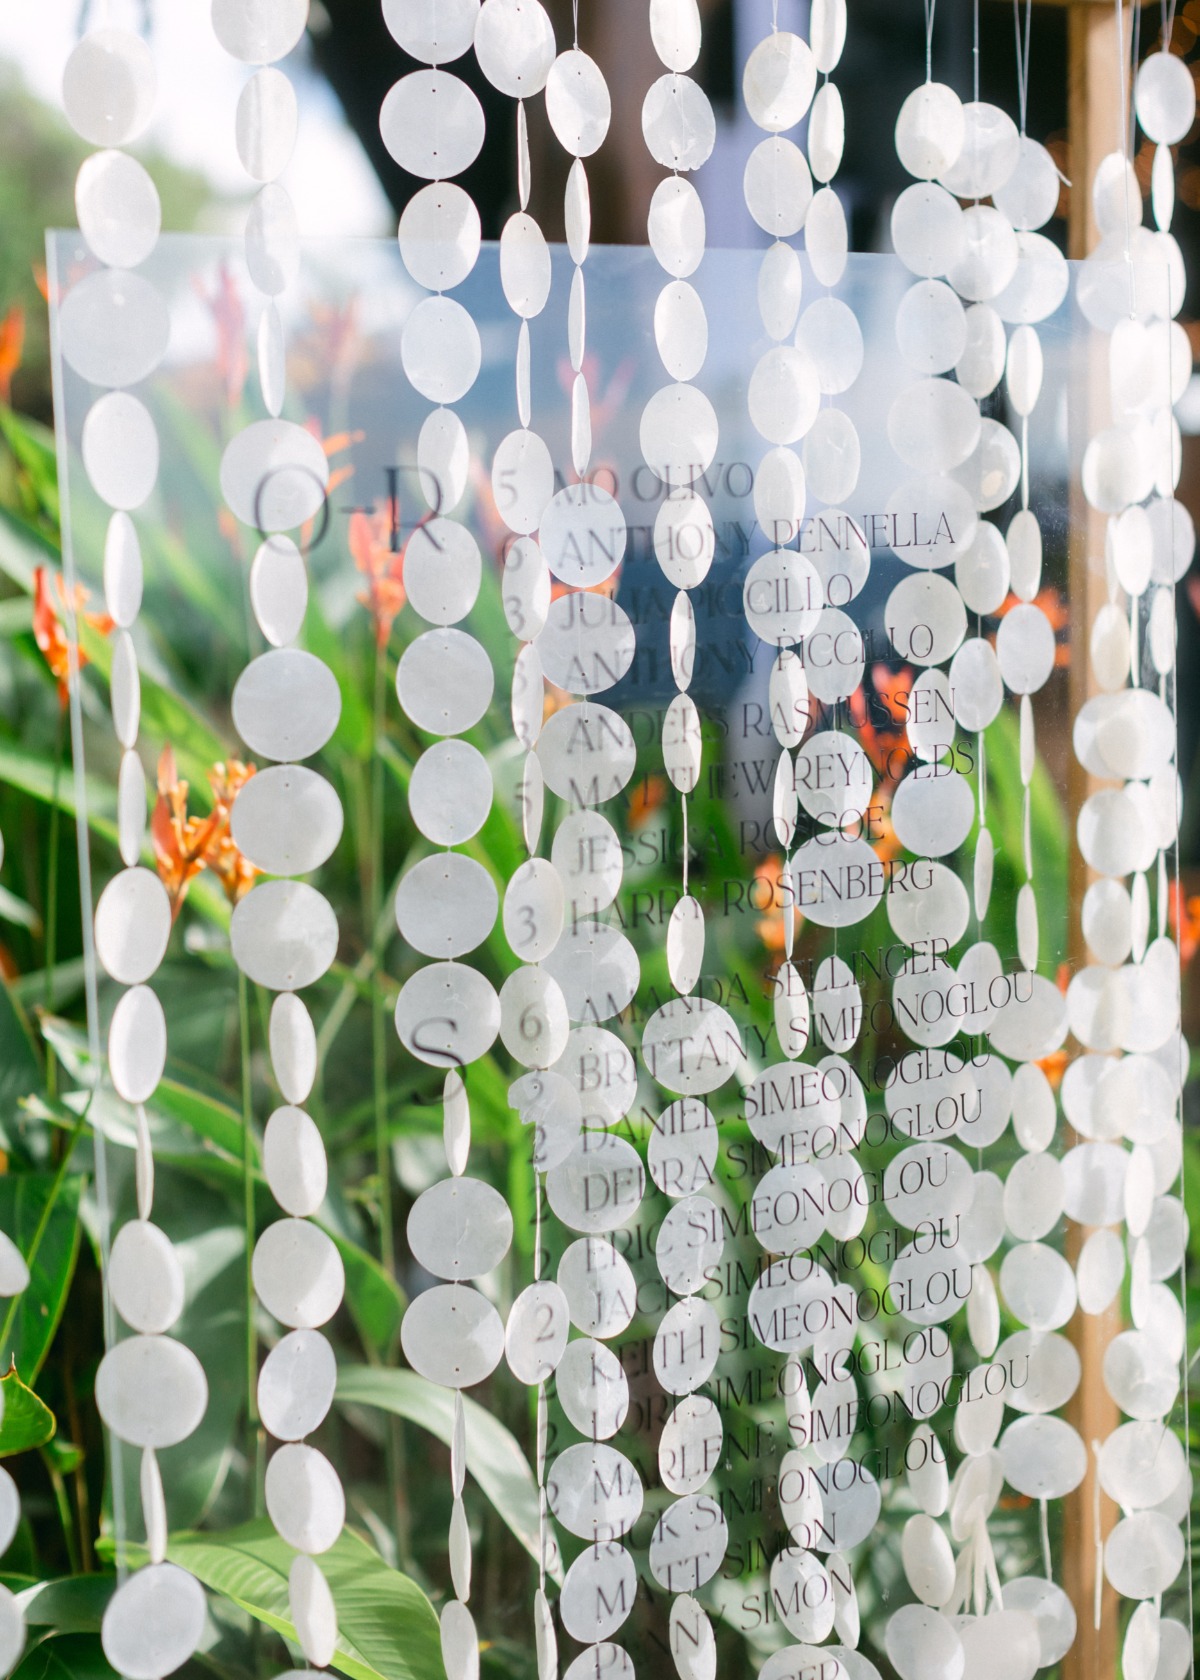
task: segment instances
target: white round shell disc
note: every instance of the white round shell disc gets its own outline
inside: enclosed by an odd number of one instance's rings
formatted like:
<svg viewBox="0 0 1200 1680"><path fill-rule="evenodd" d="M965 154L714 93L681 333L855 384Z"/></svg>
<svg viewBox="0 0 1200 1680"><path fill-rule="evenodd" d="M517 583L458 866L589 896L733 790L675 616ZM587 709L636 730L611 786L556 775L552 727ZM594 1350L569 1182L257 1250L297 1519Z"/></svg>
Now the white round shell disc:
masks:
<svg viewBox="0 0 1200 1680"><path fill-rule="evenodd" d="M273 991L292 991L313 984L326 973L336 957L339 935L336 917L329 902L311 886L298 881L282 880L261 883L235 907L230 928L231 946L236 963L249 978Z"/></svg>
<svg viewBox="0 0 1200 1680"><path fill-rule="evenodd" d="M137 1447L165 1448L180 1443L194 1432L204 1415L208 1399L208 1385L202 1366L190 1349L174 1339L160 1335L136 1335L114 1345L102 1359L96 1375L96 1405L103 1419L119 1438Z"/></svg>
<svg viewBox="0 0 1200 1680"><path fill-rule="evenodd" d="M472 1288L448 1284L428 1289L411 1301L401 1324L401 1341L406 1360L418 1373L442 1387L461 1389L477 1385L493 1372L503 1356L505 1340L503 1323L492 1304Z"/></svg>
<svg viewBox="0 0 1200 1680"><path fill-rule="evenodd" d="M453 1281L468 1281L494 1270L510 1247L513 1228L512 1215L504 1198L486 1182L468 1177L451 1177L434 1184L417 1198L409 1213L406 1236L415 1259L431 1275Z"/></svg>
<svg viewBox="0 0 1200 1680"><path fill-rule="evenodd" d="M207 1612L204 1590L196 1578L174 1564L149 1564L130 1575L115 1591L105 1610L100 1633L104 1654L114 1669L131 1680L162 1680L194 1656L203 1635Z"/></svg>
<svg viewBox="0 0 1200 1680"><path fill-rule="evenodd" d="M599 1539L614 1539L628 1532L642 1512L643 1487L636 1469L624 1455L603 1443L577 1443L561 1453L547 1472L547 1496L551 1511L568 1532L594 1543Z"/></svg>
<svg viewBox="0 0 1200 1680"><path fill-rule="evenodd" d="M397 695L403 709L418 728L443 737L461 734L475 725L486 713L494 692L494 674L491 662L480 642L457 628L441 627L423 633L407 646L397 668Z"/></svg>
<svg viewBox="0 0 1200 1680"><path fill-rule="evenodd" d="M272 1435L281 1440L301 1440L319 1427L331 1408L336 1382L336 1359L328 1340L316 1330L294 1330L284 1337L270 1350L259 1372L258 1397L260 1415L265 1426Z"/></svg>
<svg viewBox="0 0 1200 1680"><path fill-rule="evenodd" d="M541 516L540 545L551 572L564 583L579 588L589 589L607 580L623 559L627 540L627 524L616 500L601 486L585 482L568 486L552 497Z"/></svg>
<svg viewBox="0 0 1200 1680"><path fill-rule="evenodd" d="M711 154L716 139L716 126L711 104L699 84L686 75L672 73L661 77L652 84L645 97L642 110L642 131L648 150L655 161L668 170L690 172L700 168Z"/></svg>
<svg viewBox="0 0 1200 1680"><path fill-rule="evenodd" d="M329 479L329 462L320 443L303 427L291 421L269 419L251 423L235 435L222 454L220 473L221 493L237 519L263 533L288 531L315 517L323 504Z"/></svg>
<svg viewBox="0 0 1200 1680"><path fill-rule="evenodd" d="M75 44L64 66L62 89L64 110L74 131L93 146L118 147L135 138L145 129L153 114L156 94L155 62L146 40L129 29L101 27L91 29Z"/></svg>
<svg viewBox="0 0 1200 1680"><path fill-rule="evenodd" d="M404 77L391 88L380 107L380 132L386 149L403 170L426 180L443 180L459 174L473 163L483 146L485 127L483 108L473 90L457 76L441 70L421 70Z"/></svg>
<svg viewBox="0 0 1200 1680"><path fill-rule="evenodd" d="M590 701L559 710L545 724L535 750L550 790L576 805L595 806L616 797L630 781L636 765L636 747L628 724L615 711Z"/></svg>
<svg viewBox="0 0 1200 1680"><path fill-rule="evenodd" d="M343 1260L331 1238L307 1219L287 1218L275 1222L259 1236L253 1255L253 1279L256 1293L266 1310L290 1328L312 1330L327 1322L341 1304L345 1282Z"/></svg>
<svg viewBox="0 0 1200 1680"><path fill-rule="evenodd" d="M549 1171L546 1179L549 1202L557 1217L572 1230L597 1235L621 1228L635 1215L642 1199L646 1174L636 1151L625 1140L609 1132L585 1131L567 1159ZM563 1283L569 1297L572 1291Z"/></svg>
<svg viewBox="0 0 1200 1680"><path fill-rule="evenodd" d="M237 795L231 815L230 832L235 844L247 859L266 874L300 876L318 868L331 857L341 838L343 823L342 803L332 785L323 777L300 765L288 764L264 768L246 782Z"/></svg>
<svg viewBox="0 0 1200 1680"><path fill-rule="evenodd" d="M162 1007L156 995L147 986L135 986L126 992L119 1001L113 1015L108 1038L108 1060L110 1076L117 1093L124 1101L134 1104L144 1103L150 1100L162 1076L167 1052L167 1031Z"/></svg>
<svg viewBox="0 0 1200 1680"><path fill-rule="evenodd" d="M500 1025L500 1004L494 989L485 976L461 964L444 962L428 965L410 978L399 993L395 1013L396 1030L404 1047L420 1060L434 1067L463 1068L487 1053L498 1034Z"/></svg>
<svg viewBox="0 0 1200 1680"><path fill-rule="evenodd" d="M461 188L447 181L436 181L420 189L407 203L399 220L398 237L401 256L411 279L428 290L447 291L457 286L473 271L480 251L480 216L472 198Z"/></svg>

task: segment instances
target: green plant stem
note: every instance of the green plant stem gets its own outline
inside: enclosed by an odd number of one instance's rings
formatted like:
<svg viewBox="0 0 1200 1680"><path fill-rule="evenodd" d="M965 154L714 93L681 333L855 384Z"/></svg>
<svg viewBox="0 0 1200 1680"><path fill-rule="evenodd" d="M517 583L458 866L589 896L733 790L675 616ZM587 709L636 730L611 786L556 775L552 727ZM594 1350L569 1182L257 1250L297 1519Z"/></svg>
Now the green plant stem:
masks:
<svg viewBox="0 0 1200 1680"><path fill-rule="evenodd" d="M385 647L377 646L375 666L372 772L366 923L373 950L371 1007L372 1031L375 1161L379 1184L379 1234L381 1263L390 1278L395 1276L394 1232L392 1220L390 1158L387 1117L386 1025L378 981L384 937L381 927L383 880L383 764L379 746L384 730L384 709L386 690Z"/></svg>
<svg viewBox="0 0 1200 1680"><path fill-rule="evenodd" d="M69 1501L63 1476L51 1460L48 1453L43 1448L39 1453L51 1484L56 1508L66 1546L70 1573L76 1575L82 1574L82 1564Z"/></svg>
<svg viewBox="0 0 1200 1680"><path fill-rule="evenodd" d="M242 1151L245 1270L247 1421L249 1439L248 1462L252 1483L251 1511L254 1517L261 1516L263 1508L263 1465L265 1445L258 1412L257 1397L258 1364L257 1359L256 1300L253 1278L255 1231L251 1041L248 984L245 974L238 970L238 990L242 1091L243 1147Z"/></svg>
<svg viewBox="0 0 1200 1680"><path fill-rule="evenodd" d="M66 738L65 710L60 707L57 727L49 824L43 958L43 1011L48 1015L53 1011L57 932L59 847L61 814L60 807L60 786ZM52 1047L46 1042L46 1084L48 1097L53 1101L57 1094L57 1059Z"/></svg>
<svg viewBox="0 0 1200 1680"><path fill-rule="evenodd" d="M387 681L386 648L377 641L373 693L373 718L368 867L366 873L365 923L372 954L371 987L373 1106L376 1178L378 1185L380 1259L387 1276L395 1278L394 1232L392 1211L390 1146L388 1137L386 1023L380 978L386 934L383 924L384 819L384 767L381 746L384 735ZM405 1493L405 1446L400 1419L388 1418L385 1436L385 1464L400 1567L411 1567L411 1528Z"/></svg>

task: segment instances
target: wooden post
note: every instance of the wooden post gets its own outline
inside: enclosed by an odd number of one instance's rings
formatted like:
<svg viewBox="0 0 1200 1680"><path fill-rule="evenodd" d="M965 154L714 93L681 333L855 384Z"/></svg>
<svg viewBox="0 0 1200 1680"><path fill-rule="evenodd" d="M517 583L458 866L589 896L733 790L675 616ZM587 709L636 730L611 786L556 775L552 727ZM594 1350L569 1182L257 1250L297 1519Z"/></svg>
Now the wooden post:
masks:
<svg viewBox="0 0 1200 1680"><path fill-rule="evenodd" d="M1061 1582L1076 1608L1077 1638L1062 1664L1062 1680L1116 1680L1119 1648L1118 1597L1105 1580L1097 1543L1097 1496L1099 1492L1099 1537L1105 1539L1118 1519L1115 1505L1097 1486L1097 1463L1091 1444L1104 1441L1122 1419L1102 1380L1106 1348L1122 1327L1119 1301L1102 1315L1087 1315L1077 1310L1069 1332L1081 1359L1081 1380L1066 1413L1088 1449L1088 1471L1081 1486L1065 1500ZM1071 183L1067 255L1082 260L1098 243L1091 188L1099 162L1121 144L1119 64L1129 65L1131 5L1123 7L1124 37L1119 40L1115 0L1070 0L1068 10L1069 174ZM1107 597L1104 563L1105 517L1088 507L1077 472L1072 477L1069 576L1071 639L1069 689L1071 721L1096 690L1088 656L1092 623ZM1080 907L1091 875L1077 848L1076 822L1081 806L1098 785L1070 753L1068 796L1070 913L1068 950L1072 973L1089 960L1081 927ZM1109 423L1107 342L1091 332L1078 349L1073 374L1075 412L1089 437ZM1070 1222L1066 1252L1074 1265L1089 1231Z"/></svg>

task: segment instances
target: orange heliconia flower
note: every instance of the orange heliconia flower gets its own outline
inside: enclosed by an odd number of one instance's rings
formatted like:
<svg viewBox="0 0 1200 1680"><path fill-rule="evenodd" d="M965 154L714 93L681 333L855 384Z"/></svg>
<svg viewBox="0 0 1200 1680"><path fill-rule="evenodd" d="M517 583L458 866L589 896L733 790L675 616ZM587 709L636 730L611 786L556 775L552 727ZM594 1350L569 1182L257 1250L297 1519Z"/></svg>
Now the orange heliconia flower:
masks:
<svg viewBox="0 0 1200 1680"><path fill-rule="evenodd" d="M666 802L668 785L665 776L649 773L638 782L631 795L629 803L629 820L632 826L638 827Z"/></svg>
<svg viewBox="0 0 1200 1680"><path fill-rule="evenodd" d="M1181 963L1187 967L1200 945L1200 896L1185 897L1182 886L1179 882L1171 882L1168 892L1168 924L1179 948Z"/></svg>
<svg viewBox="0 0 1200 1680"><path fill-rule="evenodd" d="M236 906L254 884L259 872L244 856L233 841L230 830L230 818L234 801L239 791L254 774L256 767L234 758L215 764L207 774L214 799L214 814L219 814L221 820L210 841L205 856L206 863L220 881L230 904Z"/></svg>
<svg viewBox="0 0 1200 1680"><path fill-rule="evenodd" d="M11 389L13 377L20 365L24 346L25 332L25 312L19 304L13 304L0 321L0 402L11 406Z"/></svg>
<svg viewBox="0 0 1200 1680"><path fill-rule="evenodd" d="M871 801L869 840L877 857L884 864L899 858L903 848L892 823L891 809L893 789L885 783Z"/></svg>
<svg viewBox="0 0 1200 1680"><path fill-rule="evenodd" d="M327 460L351 448L366 437L362 430L339 432L323 438L320 425L314 416L305 422L305 428L321 445ZM331 470L325 489L325 498L326 505L339 487L355 475L353 464L344 463ZM320 514L304 522L300 530L299 545L302 552L306 552L311 547L316 520L325 516Z"/></svg>
<svg viewBox="0 0 1200 1680"><path fill-rule="evenodd" d="M234 409L240 403L249 369L249 361L246 340L246 311L238 286L228 265L222 261L217 270L214 290L210 294L198 279L193 282L196 293L209 310L215 326L217 339L216 367L224 390L227 406Z"/></svg>
<svg viewBox="0 0 1200 1680"><path fill-rule="evenodd" d="M192 879L207 867L218 877L230 902L236 905L254 883L258 872L240 853L230 835L230 815L237 792L255 772L255 768L234 759L214 765L208 776L214 799L213 809L206 817L194 816L188 813L188 782L179 778L174 752L168 743L160 756L157 778L157 798L150 828L158 872L169 894L173 919L178 913Z"/></svg>
<svg viewBox="0 0 1200 1680"><path fill-rule="evenodd" d="M68 602L66 587L61 574L51 574L43 567L36 567L34 574L33 630L35 641L58 685L60 702L65 707L69 694L70 658L64 623ZM115 622L106 614L85 613L84 608L90 594L82 585L76 585L71 603L75 614L104 636L111 633ZM81 645L77 650L77 664L80 671L90 660Z"/></svg>
<svg viewBox="0 0 1200 1680"><path fill-rule="evenodd" d="M761 861L755 871L755 883L759 889L755 901L769 906L755 926L762 944L781 961L786 950L785 917L790 914L795 917L794 934L798 935L804 919L796 908L791 884L785 877L782 854L772 853Z"/></svg>
<svg viewBox="0 0 1200 1680"><path fill-rule="evenodd" d="M393 547L393 523L391 505L386 502L377 502L371 511L355 510L350 516L348 544L355 566L366 578L366 588L358 594L357 600L370 612L374 624L377 649L382 650L387 645L394 622L407 599L403 578L404 546Z"/></svg>
<svg viewBox="0 0 1200 1680"><path fill-rule="evenodd" d="M1062 668L1070 665L1070 641L1058 639L1070 622L1070 613L1061 591L1051 585L1046 585L1039 591L1032 604L1038 607L1046 618L1055 634L1056 642L1055 666ZM996 618L1002 618L1023 602L1011 591L996 613ZM988 638L995 646L995 635Z"/></svg>
<svg viewBox="0 0 1200 1680"><path fill-rule="evenodd" d="M159 875L168 891L173 917L177 914L192 878L205 868L207 851L215 831L222 819L216 811L205 817L189 815L187 805L189 784L179 778L173 749L168 743L160 756L157 775L157 798L151 821L151 833Z"/></svg>
<svg viewBox="0 0 1200 1680"><path fill-rule="evenodd" d="M851 696L849 703L852 718L858 730L862 746L877 773L894 784L908 760L907 726L909 697L915 675L907 665L895 673L883 662L876 662L870 670L870 684L892 723L875 722L879 707L868 706L865 681Z"/></svg>
<svg viewBox="0 0 1200 1680"><path fill-rule="evenodd" d="M1064 1049L1060 1050L1038 1060L1036 1064L1043 1072L1052 1088L1058 1090L1072 1056Z"/></svg>

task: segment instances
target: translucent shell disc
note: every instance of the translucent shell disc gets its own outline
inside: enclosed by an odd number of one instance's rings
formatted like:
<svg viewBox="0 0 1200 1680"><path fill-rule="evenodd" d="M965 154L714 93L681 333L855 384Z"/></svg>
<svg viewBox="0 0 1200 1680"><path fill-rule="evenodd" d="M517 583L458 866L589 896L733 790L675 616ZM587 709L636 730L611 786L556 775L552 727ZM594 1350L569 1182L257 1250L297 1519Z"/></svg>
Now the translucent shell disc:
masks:
<svg viewBox="0 0 1200 1680"><path fill-rule="evenodd" d="M258 1403L263 1423L271 1434L281 1440L301 1440L321 1425L331 1406L336 1382L336 1360L329 1342L317 1330L295 1330L287 1335L271 1350L261 1368L258 1385Z"/></svg>
<svg viewBox="0 0 1200 1680"><path fill-rule="evenodd" d="M547 115L556 136L566 151L576 157L587 157L597 150L606 137L611 119L611 100L603 72L587 54L577 48L559 55L549 73L546 88Z"/></svg>
<svg viewBox="0 0 1200 1680"><path fill-rule="evenodd" d="M244 241L246 261L252 282L258 290L272 297L280 295L296 279L300 260L298 220L290 194L279 183L266 183L253 201L247 218Z"/></svg>
<svg viewBox="0 0 1200 1680"><path fill-rule="evenodd" d="M716 136L715 120L710 102L701 87L689 77L677 74L660 77L647 92L642 111L642 128L647 147L655 161L667 169L689 172L699 168L711 154Z"/></svg>
<svg viewBox="0 0 1200 1680"><path fill-rule="evenodd" d="M808 43L788 31L775 31L760 41L748 58L743 76L743 93L747 111L756 125L770 133L781 133L796 126L808 111L816 87L816 67Z"/></svg>
<svg viewBox="0 0 1200 1680"><path fill-rule="evenodd" d="M330 1237L306 1219L285 1218L268 1227L259 1237L253 1255L253 1279L256 1292L265 1309L289 1328L312 1330L328 1321L341 1303L345 1285L344 1268L339 1252Z"/></svg>
<svg viewBox="0 0 1200 1680"><path fill-rule="evenodd" d="M199 1646L207 1614L204 1590L195 1578L173 1564L162 1563L137 1570L116 1590L105 1611L100 1632L104 1653L112 1667L130 1680L162 1680L189 1660Z"/></svg>
<svg viewBox="0 0 1200 1680"><path fill-rule="evenodd" d="M402 169L425 180L444 180L457 175L474 162L483 146L485 131L484 111L475 93L458 77L442 70L416 71L395 84L385 97L380 110L380 133L389 153Z"/></svg>
<svg viewBox="0 0 1200 1680"><path fill-rule="evenodd" d="M104 1420L118 1437L136 1447L166 1448L187 1439L201 1422L207 1405L208 1389L204 1371L195 1355L181 1343L162 1335L137 1335L115 1344L103 1358L96 1376L96 1404Z"/></svg>
<svg viewBox="0 0 1200 1680"><path fill-rule="evenodd" d="M438 65L453 61L468 51L473 43L481 0L383 0L382 11L387 28L400 46L412 57L422 62Z"/></svg>
<svg viewBox="0 0 1200 1680"><path fill-rule="evenodd" d="M94 146L117 147L139 136L152 117L156 93L156 76L153 57L147 42L130 30L117 28L91 28L73 48L63 72L63 101L67 118L77 134Z"/></svg>
<svg viewBox="0 0 1200 1680"><path fill-rule="evenodd" d="M329 901L307 884L287 879L262 883L235 907L229 936L236 963L249 978L273 991L294 991L314 983L325 974L336 956L339 936L337 920Z"/></svg>
<svg viewBox="0 0 1200 1680"><path fill-rule="evenodd" d="M462 282L473 270L479 254L481 234L479 213L472 198L462 188L445 181L437 181L420 189L407 203L399 221L398 236L400 252L408 273L420 285L431 291L448 291Z"/></svg>
<svg viewBox="0 0 1200 1680"><path fill-rule="evenodd" d="M397 1033L406 1049L428 1065L445 1068L466 1066L488 1052L498 1033L500 1024L500 1004L494 989L484 976L458 963L437 963L420 970L406 982L397 1000L395 1015Z"/></svg>
<svg viewBox="0 0 1200 1680"><path fill-rule="evenodd" d="M229 830L236 845L249 860L266 873L277 875L301 875L318 868L332 855L341 837L343 822L341 802L329 781L300 765L278 765L261 770L242 787L234 804Z"/></svg>
<svg viewBox="0 0 1200 1680"><path fill-rule="evenodd" d="M490 83L508 97L519 99L531 98L545 87L555 56L554 32L548 15L540 0L485 0L479 14L475 32L475 50L480 67Z"/></svg>
<svg viewBox="0 0 1200 1680"><path fill-rule="evenodd" d="M458 1389L474 1386L491 1374L503 1356L505 1344L504 1326L494 1307L474 1289L448 1284L428 1289L411 1302L401 1324L401 1343L408 1363L423 1376L441 1386Z"/></svg>

